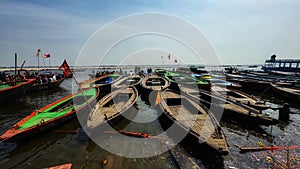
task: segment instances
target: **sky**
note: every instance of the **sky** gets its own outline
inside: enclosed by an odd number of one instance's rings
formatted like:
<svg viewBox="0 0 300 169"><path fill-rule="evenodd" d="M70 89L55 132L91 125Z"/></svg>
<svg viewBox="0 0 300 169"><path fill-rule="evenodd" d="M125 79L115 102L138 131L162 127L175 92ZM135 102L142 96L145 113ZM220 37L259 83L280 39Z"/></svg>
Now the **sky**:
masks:
<svg viewBox="0 0 300 169"><path fill-rule="evenodd" d="M26 66L36 66L38 62L36 55L37 48L42 50L39 59L39 65L47 65L60 65L65 58L70 65L133 64L171 64L177 59L179 63L194 64L263 64L272 54L276 54L278 58L300 58L300 9L299 11L300 1L296 0L224 0L220 1L214 0L199 1L195 0L168 0L160 1L116 0L112 1L102 0L97 1L87 0L58 0L54 1L36 0L0 0L0 67L14 66L14 54L17 53L19 66L26 59ZM43 59L42 54L50 53L52 57ZM167 57L170 53L171 59Z"/></svg>

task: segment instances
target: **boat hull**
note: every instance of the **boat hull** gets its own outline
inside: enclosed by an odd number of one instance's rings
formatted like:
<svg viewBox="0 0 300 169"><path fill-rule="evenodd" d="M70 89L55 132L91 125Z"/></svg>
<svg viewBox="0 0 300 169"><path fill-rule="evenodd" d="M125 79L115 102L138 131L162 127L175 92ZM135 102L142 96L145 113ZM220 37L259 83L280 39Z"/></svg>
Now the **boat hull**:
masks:
<svg viewBox="0 0 300 169"><path fill-rule="evenodd" d="M31 113L31 114L20 121L10 129L0 136L0 140L4 142L16 142L21 141L36 135L41 134L54 128L59 126L76 117L76 113L79 114L89 114L91 107L96 104L96 100L99 94L99 90L97 89L96 94L89 99L89 107L86 102L82 103L79 107L75 109L74 107L69 111L66 113L62 115L49 120L45 121L43 116L39 123L28 128L24 129L19 129L19 127L25 123L32 118L33 118L39 114L39 112L42 112L46 110L50 107L50 108L55 109L57 104L66 100L66 99L71 100L73 99L74 94L61 99L53 103L46 106L38 111L35 111ZM75 105L78 102L74 102ZM76 94L79 95L79 93Z"/></svg>
<svg viewBox="0 0 300 169"><path fill-rule="evenodd" d="M128 124L136 115L138 111L134 106L136 102L138 96L138 92L136 88L132 86L131 87L118 89L108 94L104 97L98 102L95 110L87 117L86 126L90 133L102 133L101 131L106 129L107 127L111 128L112 127L118 130L123 128L117 125L121 120L123 124ZM85 121L81 121L81 124L84 125ZM120 103L117 99L121 99ZM122 99L127 99L125 101Z"/></svg>
<svg viewBox="0 0 300 169"><path fill-rule="evenodd" d="M218 150L206 143L206 140L203 139L185 128L166 113L161 109L163 108L158 108L159 114L162 114L159 116L159 120L162 127L166 132L166 134L171 136L175 134L173 133L168 133L168 128L172 126L176 128L176 134L181 135L186 134L186 136L179 143L185 147L192 148L192 149L188 151L192 151L192 154L196 156L196 157L200 157L204 156L208 154L213 155L211 154L218 155L226 155L228 154L228 150Z"/></svg>
<svg viewBox="0 0 300 169"><path fill-rule="evenodd" d="M272 84L271 84L272 86L272 90L280 96L284 98L293 103L299 104L300 100L300 89L296 90L299 92L294 92L296 91L293 92L277 86L278 85Z"/></svg>
<svg viewBox="0 0 300 169"><path fill-rule="evenodd" d="M212 95L207 92L203 91L195 91L187 89L182 87L181 89L182 89L181 93L185 95L187 97L196 102L199 102L203 104L208 108L211 110L218 110L222 112L213 112L216 117L220 117L220 119L228 121L232 121L233 120L244 124L251 125L273 125L277 123L279 121L268 116L266 116L262 114L257 110L247 106L248 105L238 105L237 103L233 103L225 99L215 96ZM213 97L213 103L211 102Z"/></svg>
<svg viewBox="0 0 300 169"><path fill-rule="evenodd" d="M161 100L156 108L161 115L159 116L159 120L162 126L169 137L175 141L180 141L180 143L188 145L189 147L193 147L194 152L200 154L204 154L208 152L215 154L224 155L228 154L228 150L226 140L224 135L221 129L216 120L213 116L203 105L196 102L183 95L177 93L173 91L168 90L161 94Z"/></svg>
<svg viewBox="0 0 300 169"><path fill-rule="evenodd" d="M23 83L19 85L13 86L15 87L11 86L10 88L3 90L0 91L0 103L6 103L15 99L22 96L24 93L28 92L28 91L31 87L33 85L34 79L28 79L28 81Z"/></svg>
<svg viewBox="0 0 300 169"><path fill-rule="evenodd" d="M46 90L58 87L64 80L66 78L61 78L63 79L60 79L56 81L50 83L38 84L33 84L29 90L29 92L34 92L44 90Z"/></svg>

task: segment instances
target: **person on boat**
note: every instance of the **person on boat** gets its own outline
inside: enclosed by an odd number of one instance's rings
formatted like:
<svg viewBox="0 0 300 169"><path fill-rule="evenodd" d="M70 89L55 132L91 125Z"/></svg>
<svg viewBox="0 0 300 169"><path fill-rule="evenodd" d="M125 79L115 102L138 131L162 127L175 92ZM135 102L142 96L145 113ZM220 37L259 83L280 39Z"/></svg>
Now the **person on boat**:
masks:
<svg viewBox="0 0 300 169"><path fill-rule="evenodd" d="M100 72L97 72L95 77L97 78L100 77Z"/></svg>
<svg viewBox="0 0 300 169"><path fill-rule="evenodd" d="M41 76L38 74L36 77L36 83L38 84L42 84Z"/></svg>
<svg viewBox="0 0 300 169"><path fill-rule="evenodd" d="M56 74L53 73L52 76L53 81L54 81L58 80L56 78Z"/></svg>
<svg viewBox="0 0 300 169"><path fill-rule="evenodd" d="M0 79L1 83L4 83L5 81L5 72L1 72L3 73L0 73Z"/></svg>
<svg viewBox="0 0 300 169"><path fill-rule="evenodd" d="M147 72L149 75L152 73L152 69L150 68L149 69L148 67Z"/></svg>
<svg viewBox="0 0 300 169"><path fill-rule="evenodd" d="M134 73L131 69L130 71L130 75L131 77Z"/></svg>
<svg viewBox="0 0 300 169"><path fill-rule="evenodd" d="M64 76L62 74L56 73L55 76L56 76L56 80L58 80L62 78Z"/></svg>
<svg viewBox="0 0 300 169"><path fill-rule="evenodd" d="M11 83L11 78L12 80L11 76L7 75L5 75L5 82L7 83Z"/></svg>
<svg viewBox="0 0 300 169"><path fill-rule="evenodd" d="M49 83L49 80L47 76L45 75L44 74L42 81L44 83Z"/></svg>
<svg viewBox="0 0 300 169"><path fill-rule="evenodd" d="M51 77L53 76L48 77L49 80L48 83L54 82L53 78Z"/></svg>

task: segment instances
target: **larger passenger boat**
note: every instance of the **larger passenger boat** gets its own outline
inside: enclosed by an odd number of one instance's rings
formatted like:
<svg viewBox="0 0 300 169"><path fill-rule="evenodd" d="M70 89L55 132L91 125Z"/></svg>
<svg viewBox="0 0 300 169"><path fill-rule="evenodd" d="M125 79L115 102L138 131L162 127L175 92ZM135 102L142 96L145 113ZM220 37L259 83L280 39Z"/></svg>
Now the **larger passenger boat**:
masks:
<svg viewBox="0 0 300 169"><path fill-rule="evenodd" d="M263 65L263 70L268 72L271 71L276 71L291 72L300 73L300 59L276 59L276 55L272 55L270 59L266 60L264 66Z"/></svg>

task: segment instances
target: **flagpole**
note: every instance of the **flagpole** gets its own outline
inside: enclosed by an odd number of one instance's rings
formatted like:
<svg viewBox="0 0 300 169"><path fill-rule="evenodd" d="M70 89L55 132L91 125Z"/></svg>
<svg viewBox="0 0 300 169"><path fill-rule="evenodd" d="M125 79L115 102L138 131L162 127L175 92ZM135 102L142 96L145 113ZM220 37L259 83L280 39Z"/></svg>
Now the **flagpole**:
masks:
<svg viewBox="0 0 300 169"><path fill-rule="evenodd" d="M15 53L15 85L17 81L17 74L16 76L17 72L17 53Z"/></svg>
<svg viewBox="0 0 300 169"><path fill-rule="evenodd" d="M171 70L170 57L169 58L169 70Z"/></svg>
<svg viewBox="0 0 300 169"><path fill-rule="evenodd" d="M92 110L92 108L87 99L86 96L85 96L83 91L80 87L79 83L76 78L75 73L71 70L66 61L65 59L66 66L67 65L69 70L72 74L72 78L73 77L75 82L78 87L79 90L86 102L90 110L91 112ZM61 65L60 69L62 67ZM65 72L65 67L64 70Z"/></svg>
<svg viewBox="0 0 300 169"><path fill-rule="evenodd" d="M70 68L70 72L71 72L75 82L78 87L79 90L86 102L91 112L93 110L85 95L84 94L83 90L81 89L78 81L77 80L75 75L71 69ZM90 115L89 118L88 116L89 120L91 120Z"/></svg>
<svg viewBox="0 0 300 169"><path fill-rule="evenodd" d="M44 58L44 55L41 51L42 59L43 57L44 69L46 66Z"/></svg>
<svg viewBox="0 0 300 169"><path fill-rule="evenodd" d="M38 56L38 70L37 68L39 74L39 54L40 56L39 52L37 58Z"/></svg>

